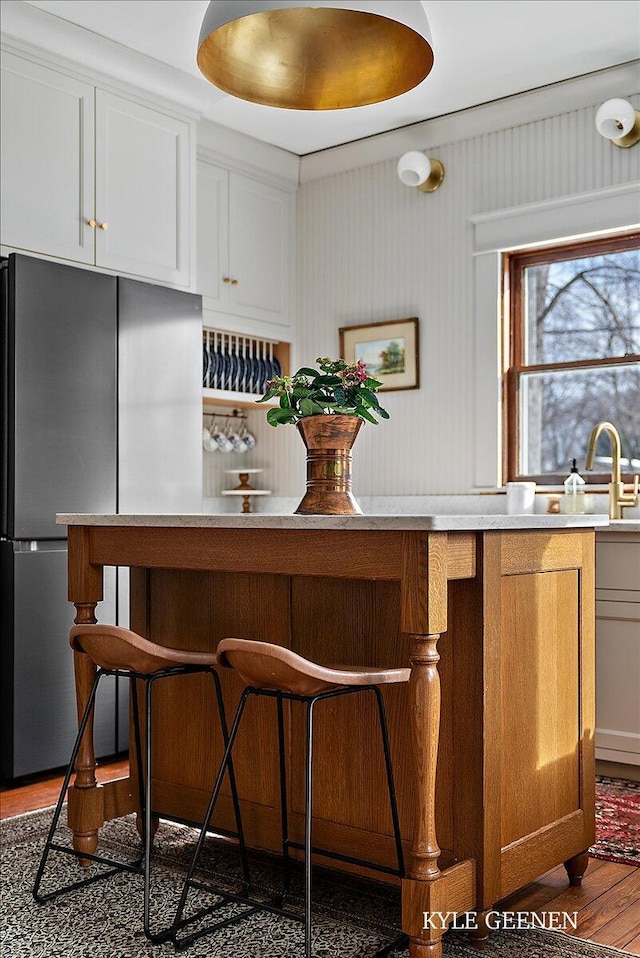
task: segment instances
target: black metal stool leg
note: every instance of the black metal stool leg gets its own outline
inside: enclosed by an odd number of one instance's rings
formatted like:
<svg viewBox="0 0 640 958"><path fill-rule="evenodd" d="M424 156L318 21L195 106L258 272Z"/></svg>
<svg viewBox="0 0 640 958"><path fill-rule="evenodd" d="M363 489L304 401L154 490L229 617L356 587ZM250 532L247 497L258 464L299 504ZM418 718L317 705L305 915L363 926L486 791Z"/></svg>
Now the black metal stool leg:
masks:
<svg viewBox="0 0 640 958"><path fill-rule="evenodd" d="M145 744L144 767L140 769L140 776L144 781L143 830L144 860L144 891L143 924L145 936L153 943L159 943L169 940L171 933L171 926L162 932L152 933L150 929L151 858L152 844L152 739L153 735L152 718L152 695L155 678L152 676L143 680L145 685Z"/></svg>
<svg viewBox="0 0 640 958"><path fill-rule="evenodd" d="M217 801L224 776L236 737L247 700L252 691L250 688L245 688L236 711L229 738L216 778L209 803L206 811L194 853L188 873L184 882L180 899L172 927L172 939L177 948L180 944L176 939L176 934L182 922L182 916L190 885L192 881L202 849L207 832L207 827Z"/></svg>
<svg viewBox="0 0 640 958"><path fill-rule="evenodd" d="M65 893L99 881L119 872L125 871L144 876L144 893L143 926L146 937L153 943L165 942L174 936L174 924L160 933L151 933L150 926L151 862L153 819L152 786L152 688L156 679L199 672L212 672L210 667L169 667L154 673L136 673L131 670L99 668L94 681L80 724L34 883L33 894L36 902L43 903ZM129 677L131 684L140 815L142 827L143 857L137 861L119 861L100 855L76 851L71 845L63 845L55 841L55 834L81 743L94 708L99 681L105 674ZM52 850L107 866L111 869L73 882L42 896L39 890L49 855ZM243 695L234 723L231 738L228 738L218 677L214 674L225 746L225 754L205 823L205 831L221 786L225 770L229 770L245 878L248 882L248 865L234 772L231 762L231 750L248 693ZM146 748L142 749L137 680L145 682L146 736Z"/></svg>
<svg viewBox="0 0 640 958"><path fill-rule="evenodd" d="M399 872L402 878L405 874L405 868L395 788L385 705L380 688L373 687L376 696L378 707L381 733L385 759L388 788Z"/></svg>
<svg viewBox="0 0 640 958"><path fill-rule="evenodd" d="M241 815L237 786L231 753L229 753L228 772L237 831L245 886L245 891L250 888L251 880ZM210 673L213 677L224 746L227 747L229 740L229 735L220 680L215 668L212 668Z"/></svg>
<svg viewBox="0 0 640 958"><path fill-rule="evenodd" d="M138 690L137 679L132 674L129 680L132 705L137 775L140 816L142 831L142 837L143 844L145 839L145 796L146 792L144 766L142 753L138 695Z"/></svg>
<svg viewBox="0 0 640 958"><path fill-rule="evenodd" d="M311 958L312 946L312 913L311 909L312 897L312 826L313 804L313 713L316 699L312 698L307 705L306 740L305 798L305 839L304 843L305 865L305 958Z"/></svg>
<svg viewBox="0 0 640 958"><path fill-rule="evenodd" d="M44 871L58 823L75 764L82 739L94 707L98 685L104 673L100 669L96 675L85 710L82 717L65 776L59 795L56 807L34 883L33 894L36 901L41 904L67 889L60 889L53 893L43 896L38 893Z"/></svg>
<svg viewBox="0 0 640 958"><path fill-rule="evenodd" d="M305 923L305 958L312 958L312 936L313 798L313 742L315 706L320 700L372 690L376 692L398 862L398 870L375 863L317 848L316 853L390 874L404 876L404 864L384 702L379 690L373 686L352 686L310 696L304 696L293 693L249 687L245 688L239 703L188 874L184 883L180 900L173 924L171 937L176 950L183 950L194 941L217 930L245 919L255 912L264 911ZM193 879L206 834L207 826L213 812L231 755L246 702L250 694L277 698L278 711L278 742L279 746L282 835L285 892L279 902L267 900L257 901L245 895L232 894ZM287 785L283 705L284 698L303 702L306 708L305 791L304 845L290 840L288 830ZM223 903L231 901L248 906L248 910L178 938L178 932L215 911L221 904L202 908L186 919L182 917L190 886L214 893ZM304 871L305 899L303 916L284 907L284 901L290 885L290 860L289 851L292 846L304 851ZM377 950L370 958L382 958L408 943L408 936L402 935Z"/></svg>
<svg viewBox="0 0 640 958"><path fill-rule="evenodd" d="M150 867L151 845L151 801L152 797L151 778L152 746L152 681L148 680L145 683L145 748L144 771L140 773L144 780L144 813L143 827L144 841L144 929L146 937L150 937L149 921L150 899Z"/></svg>
<svg viewBox="0 0 640 958"><path fill-rule="evenodd" d="M151 940L155 940L150 931L149 917L150 909L151 836L152 789L151 785L152 765L152 694L153 684L152 680L145 680L145 745L144 770L140 769L140 777L144 779L143 843L144 857L144 890L143 923L145 936Z"/></svg>
<svg viewBox="0 0 640 958"><path fill-rule="evenodd" d="M277 699L279 758L280 789L281 803L281 824L283 867L283 884L282 905L290 894L290 868L289 845L287 783L286 772L286 761L284 727L283 701L282 696L278 694Z"/></svg>

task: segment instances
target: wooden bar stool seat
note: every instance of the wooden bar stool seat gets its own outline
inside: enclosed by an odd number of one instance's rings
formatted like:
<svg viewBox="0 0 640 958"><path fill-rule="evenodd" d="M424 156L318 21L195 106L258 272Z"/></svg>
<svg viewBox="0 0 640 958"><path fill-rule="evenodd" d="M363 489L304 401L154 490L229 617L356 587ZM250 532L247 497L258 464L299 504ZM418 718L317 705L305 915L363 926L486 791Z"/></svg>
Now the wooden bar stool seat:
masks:
<svg viewBox="0 0 640 958"><path fill-rule="evenodd" d="M70 644L75 651L87 653L99 668L121 670L136 672L142 675L150 675L157 671L179 667L195 666L207 669L216 667L218 663L217 654L208 652L198 652L168 648L158 645L130 630L115 626L97 624L73 626L70 633Z"/></svg>
<svg viewBox="0 0 640 958"><path fill-rule="evenodd" d="M249 910L237 916L236 921L261 909L305 923L305 958L312 958L312 925L311 902L312 880L312 854L316 854L404 878L405 871L385 709L380 687L409 682L410 668L330 667L313 662L282 646L243 638L226 638L219 643L217 651L219 665L234 670L245 683L231 729L228 742L213 789L205 822L213 812L249 696L275 697L277 705L281 806L282 851L284 874L282 895L275 901L258 901L247 896L235 898L249 906ZM313 779L313 726L315 705L320 701L349 694L373 693L377 701L379 722L386 767L390 806L398 868L392 868L314 846L312 841ZM289 839L287 799L287 782L283 700L302 702L306 708L305 799L304 845ZM172 938L176 949L182 950L196 940L231 922L199 926L197 931L185 934L190 926L212 910L206 907L183 919L188 893L192 886L202 889L202 882L194 882L194 876L206 833L203 827L183 889L175 919ZM291 848L304 850L305 907L303 917L284 906L290 894L290 863L289 852ZM385 955L409 941L406 935L401 935L375 952L376 957ZM219 895L219 890L210 885L211 892Z"/></svg>
<svg viewBox="0 0 640 958"><path fill-rule="evenodd" d="M151 755L152 737L152 692L155 681L202 672L212 677L225 751L229 740L216 653L161 647L131 630L111 625L85 624L71 628L70 644L74 651L89 656L98 670L82 717L35 880L33 894L37 902L41 904L72 890L124 870L144 875L143 927L146 937L153 942L167 941L171 934L171 927L155 934L150 931L150 890L153 804ZM140 815L142 822L142 858L136 861L121 861L77 850L54 840L60 816L83 736L93 714L99 682L106 675L115 675L130 679L138 778ZM52 850L93 862L111 866L109 870L41 894L40 887L49 855ZM232 762L225 764L228 770L237 831L229 834L239 840L243 868L244 890L248 887L249 875L237 789ZM136 683L140 681L145 685L145 748L143 759L137 689ZM202 824L206 832L209 821L208 817Z"/></svg>
<svg viewBox="0 0 640 958"><path fill-rule="evenodd" d="M220 664L235 669L247 686L268 690L272 690L306 696L312 696L345 686L373 686L408 682L410 673L410 668L380 669L352 666L347 669L323 666L309 660L286 648L267 643L243 639L228 638L219 643L217 655Z"/></svg>

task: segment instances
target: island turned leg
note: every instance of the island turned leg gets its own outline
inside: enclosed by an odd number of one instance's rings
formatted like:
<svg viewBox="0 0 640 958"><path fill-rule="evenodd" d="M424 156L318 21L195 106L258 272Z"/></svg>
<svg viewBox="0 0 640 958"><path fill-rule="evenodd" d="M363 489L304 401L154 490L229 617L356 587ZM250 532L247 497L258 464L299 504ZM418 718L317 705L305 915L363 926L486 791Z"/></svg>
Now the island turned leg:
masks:
<svg viewBox="0 0 640 958"><path fill-rule="evenodd" d="M489 910L476 912L475 919L475 928L469 931L469 940L471 945L478 950L484 950L489 938L490 931L487 920L489 914Z"/></svg>
<svg viewBox="0 0 640 958"><path fill-rule="evenodd" d="M98 830L104 822L103 789L97 786L95 775L96 764L93 741L93 716L91 716L81 743L75 766L76 772L75 780L68 793L68 804L67 817L69 827L73 833L73 845L78 852L94 853L98 843ZM75 625L96 624L95 610L97 603L103 599L103 568L90 562L90 529L82 526L69 526L68 531L68 598L76 607ZM95 665L85 653L74 652L74 667L78 719L79 723L89 698L96 671ZM90 860L81 858L80 862L84 867L90 864Z"/></svg>
<svg viewBox="0 0 640 958"><path fill-rule="evenodd" d="M98 832L95 822L95 801L90 801L90 796L99 796L95 774L96 762L94 753L93 734L93 713L89 719L80 747L75 767L75 780L69 792L68 822L73 831L73 846L79 852L95 853L98 842ZM74 651L74 667L78 720L80 724L95 679L96 667L91 658L85 653ZM75 624L94 624L98 621L95 616L95 603L76 603L77 614L74 620ZM91 864L90 860L79 858L80 863L84 868Z"/></svg>
<svg viewBox="0 0 640 958"><path fill-rule="evenodd" d="M413 883L432 883L441 875L438 863L440 851L437 841L435 822L435 795L440 716L440 679L437 667L439 656L437 649L439 634L429 635L413 634L410 656L411 672L409 693L417 780L417 816L409 869L406 884L407 909L415 913L409 918L413 929L421 916L409 904L417 888ZM420 936L411 935L409 948L410 958L441 958L443 925L437 918L425 928L425 922L419 922ZM432 896L428 895L422 902L429 902Z"/></svg>
<svg viewBox="0 0 640 958"><path fill-rule="evenodd" d="M564 862L564 866L567 872L569 879L570 886L580 886L584 875L587 869L589 862L588 850L576 855Z"/></svg>

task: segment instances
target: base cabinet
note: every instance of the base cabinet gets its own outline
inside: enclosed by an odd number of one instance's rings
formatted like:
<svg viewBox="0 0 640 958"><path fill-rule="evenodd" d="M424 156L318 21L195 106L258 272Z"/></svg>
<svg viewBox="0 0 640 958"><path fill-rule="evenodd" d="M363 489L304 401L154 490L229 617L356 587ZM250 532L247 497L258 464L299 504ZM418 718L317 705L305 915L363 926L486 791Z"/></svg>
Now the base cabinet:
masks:
<svg viewBox="0 0 640 958"><path fill-rule="evenodd" d="M190 287L190 187L191 123L18 56L5 53L2 62L2 245L9 249L24 250L146 278L174 286Z"/></svg>
<svg viewBox="0 0 640 958"><path fill-rule="evenodd" d="M596 551L596 758L611 762L640 766L640 534L607 532L598 535Z"/></svg>
<svg viewBox="0 0 640 958"><path fill-rule="evenodd" d="M71 599L78 608L93 608L99 594L101 565L131 566L131 627L161 645L210 651L230 632L281 645L315 661L378 668L409 667L408 682L384 688L400 818L409 872L402 882L402 929L414 942L413 954L441 958L442 929L425 927L424 913L485 910L562 861L575 882L583 873L595 835L594 710L594 533L591 529L465 532L333 527L313 529L298 521L275 528L231 520L202 524L185 516L183 525L167 528L149 517L113 524L69 525ZM338 854L331 866L353 872L356 858L396 867L382 746L375 725L375 702L347 695L320 703L314 721L314 846ZM182 821L201 821L225 743L214 722L211 683L197 674L159 685L154 696L154 810ZM280 852L280 785L277 764L278 725L273 702L263 698L248 706L233 753L246 841L251 847ZM69 795L70 814L83 823L75 838L96 848L104 819L136 810L137 799L135 758L130 779L104 786L100 801L82 768ZM294 700L283 708L290 835L295 843L302 839L304 715ZM232 714L244 684L234 670L222 670L225 704ZM214 828L233 828L233 804L224 790L211 821ZM85 662L80 661L78 706L82 709L90 685ZM89 742L85 765L93 767Z"/></svg>

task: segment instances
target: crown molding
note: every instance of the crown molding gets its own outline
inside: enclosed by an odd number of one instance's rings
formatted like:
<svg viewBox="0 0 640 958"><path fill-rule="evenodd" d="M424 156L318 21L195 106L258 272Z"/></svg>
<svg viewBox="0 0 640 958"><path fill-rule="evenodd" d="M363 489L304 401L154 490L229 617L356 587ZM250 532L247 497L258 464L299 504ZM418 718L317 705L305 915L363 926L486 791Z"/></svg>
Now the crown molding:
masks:
<svg viewBox="0 0 640 958"><path fill-rule="evenodd" d="M120 93L139 95L155 106L196 120L210 109L214 101L225 96L205 81L62 19L19 0L2 0L2 48L19 56L24 56L48 66Z"/></svg>
<svg viewBox="0 0 640 958"><path fill-rule="evenodd" d="M132 98L153 108L191 121L197 121L197 139L203 158L226 164L232 161L235 167L242 164L249 150L253 163L245 165L248 172L261 175L278 186L297 189L299 156L203 118L217 100L226 96L209 83L54 16L19 0L2 0L2 50L27 59L122 96Z"/></svg>
<svg viewBox="0 0 640 958"><path fill-rule="evenodd" d="M300 176L301 183L344 172L359 167L399 158L404 153L411 150L428 151L442 145L564 114L596 104L613 97L627 98L639 92L638 71L640 59L624 64L515 95L338 146L301 157Z"/></svg>
<svg viewBox="0 0 640 958"><path fill-rule="evenodd" d="M197 135L197 159L244 173L269 185L295 192L298 187L299 165L299 157L280 148L251 138L242 133L207 120L203 120L198 124Z"/></svg>

